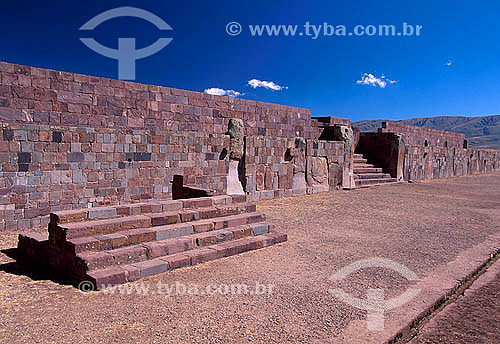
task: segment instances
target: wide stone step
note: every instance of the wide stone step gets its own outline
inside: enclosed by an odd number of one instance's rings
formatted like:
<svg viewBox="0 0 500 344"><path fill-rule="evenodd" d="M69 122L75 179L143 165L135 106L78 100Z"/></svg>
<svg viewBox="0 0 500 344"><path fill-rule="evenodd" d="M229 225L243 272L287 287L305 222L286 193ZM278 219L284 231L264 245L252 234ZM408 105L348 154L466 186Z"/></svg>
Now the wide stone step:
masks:
<svg viewBox="0 0 500 344"><path fill-rule="evenodd" d="M126 216L138 215L152 213L159 213L173 211L178 211L185 209L202 208L242 203L246 203L246 196L242 195L222 195L220 196L205 197L177 200L170 200L141 203L133 203L122 205L109 206L90 208L86 208L74 210L66 210L54 212L50 214L52 222L57 222L60 224L97 220L109 219Z"/></svg>
<svg viewBox="0 0 500 344"><path fill-rule="evenodd" d="M355 174L354 177L355 180L360 179L376 179L387 178L391 178L390 174L384 173L369 173L365 174Z"/></svg>
<svg viewBox="0 0 500 344"><path fill-rule="evenodd" d="M129 282L132 282L145 277L170 271L179 268L186 267L213 260L231 256L241 253L266 247L283 242L287 240L287 235L276 232L271 232L266 234L250 237L246 237L199 248L195 248L190 250L154 258L135 263L126 264L95 270L88 272L84 279L92 283L96 290Z"/></svg>
<svg viewBox="0 0 500 344"><path fill-rule="evenodd" d="M141 215L125 216L108 219L91 221L84 221L57 225L56 218L52 218L49 224L49 239L52 245L62 247L63 242L70 239L101 234L110 234L125 230L143 228L187 222L196 221L202 219L207 219L256 211L256 205L248 203L236 203L238 204L220 205L196 209L185 209L178 211L173 211L162 213L152 213Z"/></svg>
<svg viewBox="0 0 500 344"><path fill-rule="evenodd" d="M363 154L361 154L355 153L353 157L355 159L362 159L364 158Z"/></svg>
<svg viewBox="0 0 500 344"><path fill-rule="evenodd" d="M361 158L354 158L354 164L365 164L367 163L367 159Z"/></svg>
<svg viewBox="0 0 500 344"><path fill-rule="evenodd" d="M375 185L382 184L397 182L397 179L395 178L380 178L378 179L360 179L355 181L356 187L364 187L371 186Z"/></svg>
<svg viewBox="0 0 500 344"><path fill-rule="evenodd" d="M105 251L93 252L85 252L77 254L73 271L77 275L82 275L89 271L103 269L109 267L142 262L148 260L164 256L171 255L225 242L245 238L251 236L263 235L269 232L269 225L264 223L257 224L242 225L228 228L193 234L176 238L172 238L156 241L147 242Z"/></svg>
<svg viewBox="0 0 500 344"><path fill-rule="evenodd" d="M65 253L71 255L91 251L104 251L143 243L180 237L197 233L213 231L241 225L252 224L265 221L265 215L257 212L252 212L200 220L183 223L177 223L160 226L120 231L115 233L107 234L100 234L82 237L70 238L65 241L62 248Z"/></svg>
<svg viewBox="0 0 500 344"><path fill-rule="evenodd" d="M354 169L365 168L373 168L374 166L373 164L361 163L354 163L353 167Z"/></svg>
<svg viewBox="0 0 500 344"><path fill-rule="evenodd" d="M371 167L369 168L359 168L355 167L353 170L354 174L359 174L376 173L382 173L384 169L380 168Z"/></svg>

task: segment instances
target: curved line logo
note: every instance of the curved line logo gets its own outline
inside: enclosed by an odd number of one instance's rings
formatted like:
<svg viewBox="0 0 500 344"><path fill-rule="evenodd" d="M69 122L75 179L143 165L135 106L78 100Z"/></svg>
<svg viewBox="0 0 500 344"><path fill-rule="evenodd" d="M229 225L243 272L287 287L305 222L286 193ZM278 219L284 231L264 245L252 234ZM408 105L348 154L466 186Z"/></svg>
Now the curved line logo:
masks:
<svg viewBox="0 0 500 344"><path fill-rule="evenodd" d="M367 300L356 298L346 293L340 288L328 289L332 295L338 299L356 308L367 311L367 329L373 331L382 331L384 328L384 312L403 305L408 302L419 294L422 289L411 288L399 296L389 300L384 300L384 289L367 289ZM418 281L419 277L415 273L404 266L394 261L383 258L369 258L371 259L359 260L343 268L331 276L328 280L335 281L341 281L350 274L365 268L384 268L392 270L399 273L409 281Z"/></svg>
<svg viewBox="0 0 500 344"><path fill-rule="evenodd" d="M150 56L158 52L168 45L174 38L160 38L150 46L140 49L135 49L135 38L118 38L118 49L112 49L102 45L92 38L79 38L85 45L94 51L106 57L118 60L118 78L121 80L135 80L135 68L136 60ZM121 7L106 11L96 16L83 25L79 30L85 30L89 31L93 30L102 23L108 20L120 17L135 17L143 19L153 24L160 30L173 30L167 23L157 16L147 11L138 8L130 7Z"/></svg>

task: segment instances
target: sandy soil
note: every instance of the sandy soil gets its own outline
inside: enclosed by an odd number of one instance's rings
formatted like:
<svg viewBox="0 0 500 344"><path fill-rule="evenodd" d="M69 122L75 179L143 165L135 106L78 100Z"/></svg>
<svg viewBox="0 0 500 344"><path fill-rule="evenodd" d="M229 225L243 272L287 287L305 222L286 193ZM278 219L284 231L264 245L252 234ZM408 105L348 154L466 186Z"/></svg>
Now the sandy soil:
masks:
<svg viewBox="0 0 500 344"><path fill-rule="evenodd" d="M478 280L476 280L470 288L452 304L447 307L428 322L419 333L411 342L411 344L424 343L454 343L458 344L479 343L486 343L491 344L500 343L500 261L496 261Z"/></svg>
<svg viewBox="0 0 500 344"><path fill-rule="evenodd" d="M51 280L51 276L18 263L9 256L17 241L15 233L0 233L0 299L0 343L176 343L185 342L208 343L255 343L299 342L304 343L353 342L347 330L352 323L367 318L365 313L337 300L327 290L340 287L355 297L366 298L367 288L385 288L385 299L399 295L412 284L398 274L387 269L371 268L351 274L341 282L331 282L329 277L343 267L360 259L376 257L388 258L402 264L422 277L450 261L465 250L484 240L491 234L500 232L500 173L407 184L396 184L351 191L344 191L259 202L258 208L278 230L288 234L290 241L272 247L144 279L128 285L135 286L148 283L152 290L159 284L197 284L201 289L210 284L228 284L245 283L253 287L256 282L274 285L271 295L167 295L107 294L102 292L82 293L72 286Z"/></svg>

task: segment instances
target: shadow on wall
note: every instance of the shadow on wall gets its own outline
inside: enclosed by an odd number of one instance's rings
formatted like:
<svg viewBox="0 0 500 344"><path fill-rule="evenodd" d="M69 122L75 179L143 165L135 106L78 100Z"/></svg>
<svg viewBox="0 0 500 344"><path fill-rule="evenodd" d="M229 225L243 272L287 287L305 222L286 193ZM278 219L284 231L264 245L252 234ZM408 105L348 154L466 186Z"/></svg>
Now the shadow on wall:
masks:
<svg viewBox="0 0 500 344"><path fill-rule="evenodd" d="M214 191L212 190L205 189L194 187L184 185L184 177L181 175L174 175L172 183L172 199L176 200L177 199L183 199L203 197L209 197L214 195Z"/></svg>

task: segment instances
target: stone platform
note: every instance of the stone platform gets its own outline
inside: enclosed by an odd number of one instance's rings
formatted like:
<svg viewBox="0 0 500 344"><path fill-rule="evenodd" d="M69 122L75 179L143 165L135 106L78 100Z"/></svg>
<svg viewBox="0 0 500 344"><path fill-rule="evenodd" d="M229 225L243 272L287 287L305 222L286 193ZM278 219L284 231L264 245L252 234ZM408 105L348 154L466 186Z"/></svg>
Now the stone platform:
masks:
<svg viewBox="0 0 500 344"><path fill-rule="evenodd" d="M96 290L110 284L115 285L137 280L143 277L224 257L276 244L287 240L287 235L272 231L272 226L265 222L265 215L257 212L255 204L247 202L246 196L220 196L131 204L56 212L51 214L47 233L32 232L19 234L18 248L21 254L40 264L48 266L75 282L90 281Z"/></svg>

